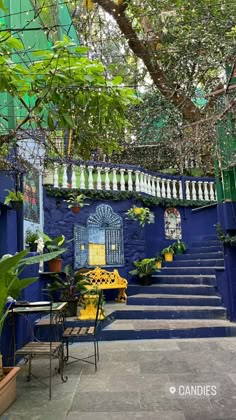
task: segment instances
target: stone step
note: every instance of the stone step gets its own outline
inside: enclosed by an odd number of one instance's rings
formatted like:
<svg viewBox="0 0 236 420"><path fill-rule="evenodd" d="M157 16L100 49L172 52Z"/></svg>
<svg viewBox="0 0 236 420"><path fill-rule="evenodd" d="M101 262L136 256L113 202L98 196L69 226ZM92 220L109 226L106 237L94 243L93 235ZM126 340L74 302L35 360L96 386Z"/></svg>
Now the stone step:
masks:
<svg viewBox="0 0 236 420"><path fill-rule="evenodd" d="M159 294L157 293L166 294L184 294L189 295L187 294L202 295L216 295L216 291L215 287L210 285L206 285L178 284L175 285L166 283L167 284L153 284L149 286L131 285L128 286L127 294L129 295L141 293L150 293L150 294L154 293Z"/></svg>
<svg viewBox="0 0 236 420"><path fill-rule="evenodd" d="M194 253L201 253L218 252L218 251L222 252L222 245L212 246L205 246L202 242L201 246L195 247L190 246L187 251L187 253L193 254Z"/></svg>
<svg viewBox="0 0 236 420"><path fill-rule="evenodd" d="M220 246L218 247L222 246L222 244L220 240L218 239L214 239L216 240L209 240L195 241L191 242L190 247L199 247L203 246L207 247L216 246Z"/></svg>
<svg viewBox="0 0 236 420"><path fill-rule="evenodd" d="M167 321L159 320L145 320L133 319L132 321L120 320L116 320L101 331L101 340L111 340L115 338L117 340L127 339L162 338L170 339L177 338L214 337L236 336L236 324L225 320L191 320L193 319L185 320L171 320Z"/></svg>
<svg viewBox="0 0 236 420"><path fill-rule="evenodd" d="M179 305L202 306L216 306L221 305L221 298L217 296L192 295L180 295L172 294L174 295L164 294L144 294L137 294L139 295L128 296L127 304L130 305Z"/></svg>
<svg viewBox="0 0 236 420"><path fill-rule="evenodd" d="M207 259L223 259L223 252L219 250L220 251L214 252L210 252L196 253L192 253L187 251L186 253L179 255L174 254L174 260L183 261L181 260L186 260Z"/></svg>
<svg viewBox="0 0 236 420"><path fill-rule="evenodd" d="M168 274L163 274L163 270L160 271L162 272L155 274L152 275L152 281L156 284L166 284L164 283L173 284L179 284L179 283L183 284L198 285L198 284L203 285L210 285L214 286L216 283L216 279L215 275L198 275L180 274L176 275Z"/></svg>
<svg viewBox="0 0 236 420"><path fill-rule="evenodd" d="M224 259L192 259L182 260L184 259L179 260L175 258L173 262L163 262L163 268L170 267L192 268L193 267L224 267Z"/></svg>
<svg viewBox="0 0 236 420"><path fill-rule="evenodd" d="M180 266L176 267L171 265L171 262L168 267L164 267L160 270L162 275L166 274L170 274L174 276L177 275L203 275L203 276L208 274L208 275L212 274L213 275L215 274L215 270L224 270L224 266L206 267L186 267Z"/></svg>

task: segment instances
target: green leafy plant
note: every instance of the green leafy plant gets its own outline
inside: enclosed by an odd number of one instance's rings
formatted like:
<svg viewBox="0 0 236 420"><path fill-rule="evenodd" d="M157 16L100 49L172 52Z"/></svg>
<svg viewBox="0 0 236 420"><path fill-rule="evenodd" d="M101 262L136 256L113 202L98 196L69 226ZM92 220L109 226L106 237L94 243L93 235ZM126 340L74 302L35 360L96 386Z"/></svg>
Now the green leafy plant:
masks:
<svg viewBox="0 0 236 420"><path fill-rule="evenodd" d="M174 252L175 254L173 247L172 249L172 245L171 245L167 247L162 250L161 253L164 257L165 254L169 254L167 253L174 255Z"/></svg>
<svg viewBox="0 0 236 420"><path fill-rule="evenodd" d="M151 284L151 282L150 278L153 273L157 271L158 271L156 267L156 262L155 258L144 258L146 259L142 259L139 261L133 261L133 264L136 268L133 270L129 271L129 274L138 276L140 283L145 284Z"/></svg>
<svg viewBox="0 0 236 420"><path fill-rule="evenodd" d="M50 294L56 292L61 292L60 300L65 301L74 300L78 298L79 294L84 293L87 291L86 285L89 285L90 283L85 277L85 276L78 272L73 273L73 271L70 265L66 265L64 269L65 278L63 278L58 274L54 274L50 276L55 279L53 282L47 285L47 289Z"/></svg>
<svg viewBox="0 0 236 420"><path fill-rule="evenodd" d="M62 248L62 247L65 243L65 236L63 235L53 238L51 238L46 234L42 232L39 232L39 235L43 238L44 242L44 248L45 252L50 252L61 251L60 254L66 251L66 248ZM60 258L60 255L58 255L57 258Z"/></svg>
<svg viewBox="0 0 236 420"><path fill-rule="evenodd" d="M227 233L225 236L225 234L222 227L220 223L217 223L216 225L216 229L217 235L219 239L222 243L227 244L232 246L236 246L236 235L231 235Z"/></svg>
<svg viewBox="0 0 236 420"><path fill-rule="evenodd" d="M139 221L140 226L143 227L147 224L154 223L154 219L155 220L153 212L151 212L149 208L143 207L139 207L133 206L133 207L129 209L126 213L129 219Z"/></svg>
<svg viewBox="0 0 236 420"><path fill-rule="evenodd" d="M68 207L70 208L74 207L78 207L82 208L89 205L89 203L85 203L84 200L87 198L83 193L78 195L77 193L71 193L68 199L63 201L68 202Z"/></svg>
<svg viewBox="0 0 236 420"><path fill-rule="evenodd" d="M33 231L29 228L26 229L25 243L27 244L31 244L35 243L35 241L39 239L39 235L38 231Z"/></svg>
<svg viewBox="0 0 236 420"><path fill-rule="evenodd" d="M9 205L10 203L14 201L21 202L23 203L25 200L24 194L20 191L10 190L6 189L5 191L8 191L8 193L6 197L5 198L4 203L5 205Z"/></svg>
<svg viewBox="0 0 236 420"><path fill-rule="evenodd" d="M171 246L174 251L175 254L180 254L184 253L187 249L187 247L186 243L181 240L178 240L171 245Z"/></svg>
<svg viewBox="0 0 236 420"><path fill-rule="evenodd" d="M155 262L157 263L158 262L163 262L163 257L161 255L157 255L155 258Z"/></svg>

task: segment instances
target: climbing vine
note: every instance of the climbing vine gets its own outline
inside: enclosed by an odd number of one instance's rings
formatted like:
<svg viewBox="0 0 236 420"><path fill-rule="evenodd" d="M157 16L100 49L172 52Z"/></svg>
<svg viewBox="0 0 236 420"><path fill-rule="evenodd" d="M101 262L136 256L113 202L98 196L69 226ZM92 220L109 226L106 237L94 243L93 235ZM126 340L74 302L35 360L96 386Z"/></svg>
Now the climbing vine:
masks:
<svg viewBox="0 0 236 420"><path fill-rule="evenodd" d="M232 246L236 246L236 235L231 235L227 233L225 236L225 234L222 227L220 223L217 223L216 225L216 229L217 235L220 241L224 243Z"/></svg>

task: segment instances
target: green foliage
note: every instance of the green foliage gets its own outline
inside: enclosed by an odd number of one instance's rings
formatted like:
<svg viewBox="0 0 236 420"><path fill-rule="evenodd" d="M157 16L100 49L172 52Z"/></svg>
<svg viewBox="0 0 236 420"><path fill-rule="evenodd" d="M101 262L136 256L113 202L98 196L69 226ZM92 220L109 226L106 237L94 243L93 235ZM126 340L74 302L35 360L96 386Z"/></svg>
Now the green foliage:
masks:
<svg viewBox="0 0 236 420"><path fill-rule="evenodd" d="M163 249L161 253L163 256L168 253L172 254L173 256L175 253L175 252L173 248L172 249L172 245L169 246Z"/></svg>
<svg viewBox="0 0 236 420"><path fill-rule="evenodd" d="M139 221L140 226L143 227L144 227L147 222L147 224L154 223L154 216L153 212L151 212L149 208L145 208L133 206L133 207L129 209L126 213L129 219L136 220L134 221Z"/></svg>
<svg viewBox="0 0 236 420"><path fill-rule="evenodd" d="M5 197L4 204L7 205L11 203L11 201L25 202L24 194L23 193L19 191L11 190L6 189L5 191L8 191L8 195Z"/></svg>
<svg viewBox="0 0 236 420"><path fill-rule="evenodd" d="M216 229L217 235L219 239L222 243L227 244L232 246L236 246L236 235L230 235L228 232L225 236L225 234L222 227L220 223L217 223L216 225Z"/></svg>
<svg viewBox="0 0 236 420"><path fill-rule="evenodd" d="M39 235L38 231L33 231L29 228L26 229L25 243L29 244L33 244L35 241L39 239Z"/></svg>
<svg viewBox="0 0 236 420"><path fill-rule="evenodd" d="M40 238L41 236L44 242L44 250L51 253L51 252L60 251L60 254L66 251L66 249L61 247L64 245L65 241L65 236L63 235L53 238L51 238L46 234L42 232L39 232ZM60 255L58 254L57 258L60 258Z"/></svg>
<svg viewBox="0 0 236 420"><path fill-rule="evenodd" d="M139 261L133 261L133 265L136 267L135 269L130 271L129 274L138 276L141 280L144 277L150 276L152 274L157 271L155 263L157 263L156 262L155 258L144 258L146 259L142 259Z"/></svg>
<svg viewBox="0 0 236 420"><path fill-rule="evenodd" d="M67 208L73 208L71 207L80 206L78 207L82 208L89 205L89 203L85 203L84 201L87 197L82 193L78 195L75 192L70 194L68 199L63 201L69 203Z"/></svg>
<svg viewBox="0 0 236 420"><path fill-rule="evenodd" d="M171 246L174 251L175 254L180 254L184 253L187 249L187 247L186 243L181 240L178 240L171 245Z"/></svg>
<svg viewBox="0 0 236 420"><path fill-rule="evenodd" d="M64 279L58 274L52 274L51 277L55 280L47 285L47 289L50 295L51 293L60 291L61 295L60 300L64 301L73 300L77 299L79 294L85 293L87 290L86 285L90 284L83 275L78 272L73 273L70 265L66 265L64 269L65 279Z"/></svg>

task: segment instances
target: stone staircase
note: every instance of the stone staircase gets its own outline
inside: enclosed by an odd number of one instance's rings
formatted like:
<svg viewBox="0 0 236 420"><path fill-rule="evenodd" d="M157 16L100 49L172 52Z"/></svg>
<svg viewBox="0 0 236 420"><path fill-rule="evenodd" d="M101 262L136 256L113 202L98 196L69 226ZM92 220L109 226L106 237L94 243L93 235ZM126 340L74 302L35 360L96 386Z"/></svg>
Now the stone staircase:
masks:
<svg viewBox="0 0 236 420"><path fill-rule="evenodd" d="M216 237L207 237L198 242L193 242L186 254L175 256L173 263L165 263L161 271L153 276L153 284L150 286L128 285L128 302L127 306L121 305L108 316L107 325L101 330L101 339L106 340L122 339L167 338L214 337L236 335L236 324L228 321L225 307L223 306L221 297L218 293L216 287L216 270L224 270L224 262L221 244Z"/></svg>

